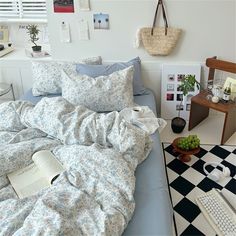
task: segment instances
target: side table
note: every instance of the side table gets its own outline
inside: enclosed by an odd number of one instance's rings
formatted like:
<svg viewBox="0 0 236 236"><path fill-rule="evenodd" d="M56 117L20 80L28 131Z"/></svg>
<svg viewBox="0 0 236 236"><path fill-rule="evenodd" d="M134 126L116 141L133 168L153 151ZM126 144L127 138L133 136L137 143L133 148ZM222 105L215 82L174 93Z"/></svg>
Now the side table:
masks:
<svg viewBox="0 0 236 236"><path fill-rule="evenodd" d="M192 129L202 121L209 115L209 110L210 108L216 110L225 114L223 129L222 135L221 138L221 144L224 144L232 135L236 130L236 105L234 102L230 103L221 103L221 102L216 104L206 99L208 92L206 91L202 91L191 99L191 106L188 131Z"/></svg>
<svg viewBox="0 0 236 236"><path fill-rule="evenodd" d="M11 91L13 99L14 100L15 100L15 96L13 86L12 84L2 83L0 83L0 97L10 92Z"/></svg>

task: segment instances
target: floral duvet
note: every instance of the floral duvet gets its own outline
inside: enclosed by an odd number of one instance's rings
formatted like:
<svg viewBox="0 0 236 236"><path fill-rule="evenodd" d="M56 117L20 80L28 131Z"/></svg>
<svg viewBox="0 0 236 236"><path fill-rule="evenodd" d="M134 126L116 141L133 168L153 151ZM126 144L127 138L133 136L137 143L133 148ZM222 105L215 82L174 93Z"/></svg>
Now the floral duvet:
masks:
<svg viewBox="0 0 236 236"><path fill-rule="evenodd" d="M116 111L106 114L99 114L89 110L82 106L75 107L62 98L44 98L35 106L29 102L19 101L5 103L0 105L0 236L21 235L27 236L36 235L46 235L50 236L57 235L121 235L132 216L135 206L133 195L135 187L135 178L134 173L137 165L143 161L149 153L151 148L151 141L146 133L124 121ZM42 190L36 195L22 199L18 198L7 178L6 174L28 165L32 162L31 157L35 151L50 149L59 161L63 164L66 169L57 179L50 188Z"/></svg>

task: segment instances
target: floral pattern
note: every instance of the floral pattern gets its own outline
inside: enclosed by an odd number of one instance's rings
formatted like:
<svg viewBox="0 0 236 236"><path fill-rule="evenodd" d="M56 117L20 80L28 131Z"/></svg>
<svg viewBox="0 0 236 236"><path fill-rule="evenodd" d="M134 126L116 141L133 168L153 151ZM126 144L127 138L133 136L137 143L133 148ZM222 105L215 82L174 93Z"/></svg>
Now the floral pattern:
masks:
<svg viewBox="0 0 236 236"><path fill-rule="evenodd" d="M1 104L0 110L5 116L0 115L0 140L0 235L43 235L47 236L66 235L70 236L91 235L121 235L131 218L134 211L135 204L133 196L135 187L135 178L134 173L137 165L145 159L151 150L151 141L149 136L143 131L127 123L116 111L105 114L98 114L82 106L75 106L61 97L54 98L44 98L35 106L28 102L18 101ZM42 190L36 195L19 200L5 175L10 172L26 166L32 162L31 157L34 152L45 149L50 149L67 170L60 175L50 188Z"/></svg>
<svg viewBox="0 0 236 236"><path fill-rule="evenodd" d="M60 94L61 92L61 69L65 69L76 70L76 62L54 61L32 61L32 67L33 83L32 92L34 96L46 95L51 94ZM94 65L95 64L101 64L102 60L100 56L96 57L94 57L83 59L81 63Z"/></svg>
<svg viewBox="0 0 236 236"><path fill-rule="evenodd" d="M101 76L94 78L84 75L78 74L70 70L64 70L62 73L62 96L70 102L75 105L83 105L90 109L94 111L100 112L113 111L119 111L126 107L130 107L133 106L133 76L134 70L132 66L123 70L117 71L107 76Z"/></svg>

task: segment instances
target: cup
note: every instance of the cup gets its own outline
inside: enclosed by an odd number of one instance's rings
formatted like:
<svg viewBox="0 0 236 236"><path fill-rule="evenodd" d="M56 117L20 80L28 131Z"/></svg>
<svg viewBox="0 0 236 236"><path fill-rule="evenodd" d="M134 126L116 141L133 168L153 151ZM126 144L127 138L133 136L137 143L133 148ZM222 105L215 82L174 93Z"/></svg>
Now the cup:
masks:
<svg viewBox="0 0 236 236"><path fill-rule="evenodd" d="M134 107L132 110L132 119L134 119L134 120L142 117L143 116L143 112L141 108L139 107Z"/></svg>

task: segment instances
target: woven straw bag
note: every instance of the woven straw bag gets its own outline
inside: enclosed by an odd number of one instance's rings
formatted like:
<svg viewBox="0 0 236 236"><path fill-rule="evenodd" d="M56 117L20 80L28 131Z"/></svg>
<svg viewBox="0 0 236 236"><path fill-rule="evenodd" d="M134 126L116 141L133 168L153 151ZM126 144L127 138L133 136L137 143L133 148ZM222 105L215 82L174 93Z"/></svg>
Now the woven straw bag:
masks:
<svg viewBox="0 0 236 236"><path fill-rule="evenodd" d="M169 55L175 46L179 38L181 33L181 29L176 28L168 27L168 23L163 2L163 0L159 0L157 6L155 14L153 23L153 27L149 27L143 28L141 30L141 38L144 46L146 50L149 54L154 56L159 55ZM155 27L158 10L158 8L161 4L162 8L162 13L163 19L165 23L165 27Z"/></svg>

